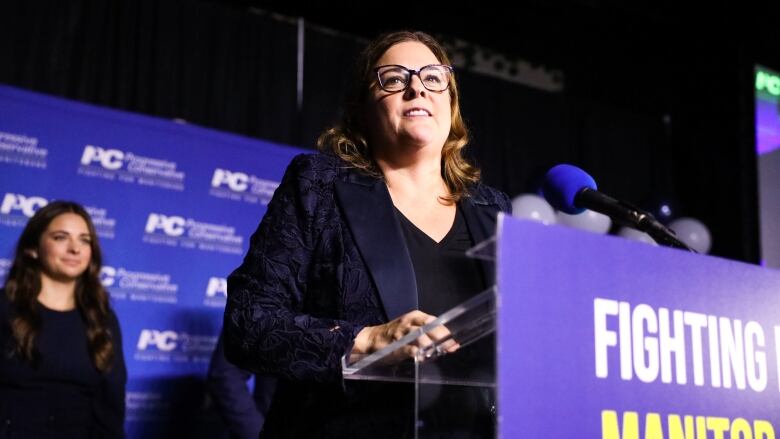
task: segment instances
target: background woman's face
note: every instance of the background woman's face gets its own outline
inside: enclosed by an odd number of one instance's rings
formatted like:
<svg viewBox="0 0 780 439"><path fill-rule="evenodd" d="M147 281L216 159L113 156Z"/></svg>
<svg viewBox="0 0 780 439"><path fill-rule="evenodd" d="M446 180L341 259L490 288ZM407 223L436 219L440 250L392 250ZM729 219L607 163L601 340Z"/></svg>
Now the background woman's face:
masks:
<svg viewBox="0 0 780 439"><path fill-rule="evenodd" d="M432 92L424 88L417 75L413 75L406 90L398 92L385 92L375 82L368 97L367 110L369 138L375 147L396 150L400 147L434 148L440 151L449 135L451 123L450 91ZM399 65L416 70L422 67L440 62L427 46L418 42L403 42L390 47L377 62L375 66L392 65Z"/></svg>
<svg viewBox="0 0 780 439"><path fill-rule="evenodd" d="M91 258L91 238L87 224L81 216L73 213L64 213L54 218L41 236L36 254L43 272L48 276L56 280L67 281L75 280L85 272L89 265Z"/></svg>

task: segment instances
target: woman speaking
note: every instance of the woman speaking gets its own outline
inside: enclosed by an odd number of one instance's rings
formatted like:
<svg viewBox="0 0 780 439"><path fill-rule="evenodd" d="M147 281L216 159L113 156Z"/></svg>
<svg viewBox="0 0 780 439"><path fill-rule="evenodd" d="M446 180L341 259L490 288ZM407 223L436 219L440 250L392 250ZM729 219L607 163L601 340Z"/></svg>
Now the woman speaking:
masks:
<svg viewBox="0 0 780 439"><path fill-rule="evenodd" d="M460 112L457 84L448 57L438 42L422 32L399 32L382 35L368 45L359 58L352 93L347 98L341 123L322 134L318 142L322 153L297 156L289 166L251 243L243 264L230 275L224 325L227 358L245 368L280 378L261 438L320 437L404 437L411 434L412 396L401 386L380 386L342 380L341 358L345 355L371 353L434 320L435 316L492 285L492 272L463 254L469 247L493 235L497 211L510 211L508 196L479 182L479 172L462 157L469 136Z"/></svg>

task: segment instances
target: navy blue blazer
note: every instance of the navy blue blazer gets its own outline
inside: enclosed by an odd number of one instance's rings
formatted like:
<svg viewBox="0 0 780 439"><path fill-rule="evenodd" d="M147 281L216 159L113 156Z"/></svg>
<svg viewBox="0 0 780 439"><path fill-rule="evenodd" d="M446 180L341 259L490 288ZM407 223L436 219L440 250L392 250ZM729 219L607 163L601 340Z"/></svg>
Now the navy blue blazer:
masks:
<svg viewBox="0 0 780 439"><path fill-rule="evenodd" d="M273 425L274 412L289 418L291 409L304 418L335 406L338 392L344 393L340 358L350 351L357 333L366 326L379 325L417 308L417 295L414 271L389 193L383 181L354 169L331 153L297 155L289 166L267 209L265 216L251 239L249 250L242 264L228 278L228 297L224 320L225 352L228 359L242 368L281 378L265 426ZM488 238L494 233L497 212L512 210L507 195L478 182L460 203L469 230L475 243ZM493 284L494 269L490 263L483 263L487 282Z"/></svg>

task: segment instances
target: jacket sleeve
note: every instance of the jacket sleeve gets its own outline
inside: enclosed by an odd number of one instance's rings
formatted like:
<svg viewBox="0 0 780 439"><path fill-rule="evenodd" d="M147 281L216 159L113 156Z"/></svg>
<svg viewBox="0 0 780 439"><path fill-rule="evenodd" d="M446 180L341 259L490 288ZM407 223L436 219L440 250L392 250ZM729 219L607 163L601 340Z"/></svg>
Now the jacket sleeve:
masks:
<svg viewBox="0 0 780 439"><path fill-rule="evenodd" d="M307 314L303 312L311 270L318 265L339 263L339 261L319 261L315 254L318 236L314 233L317 209L323 197L332 195L332 189L328 193L326 171L318 168L318 163L313 155L301 155L293 159L273 197L261 223L251 239L249 249L242 264L228 278L228 298L225 311L224 327L226 356L230 361L247 370L279 376L291 380L311 380L319 382L337 382L341 380L341 357L350 351L355 337L362 327L343 320ZM329 225L318 224L318 230ZM341 291L332 291L335 296Z"/></svg>
<svg viewBox="0 0 780 439"><path fill-rule="evenodd" d="M93 405L98 427L102 433L101 437L116 439L125 437L124 425L125 417L125 398L127 375L122 346L122 336L118 320L115 314L111 312L109 319L113 342L114 356L111 368L103 377L97 397Z"/></svg>

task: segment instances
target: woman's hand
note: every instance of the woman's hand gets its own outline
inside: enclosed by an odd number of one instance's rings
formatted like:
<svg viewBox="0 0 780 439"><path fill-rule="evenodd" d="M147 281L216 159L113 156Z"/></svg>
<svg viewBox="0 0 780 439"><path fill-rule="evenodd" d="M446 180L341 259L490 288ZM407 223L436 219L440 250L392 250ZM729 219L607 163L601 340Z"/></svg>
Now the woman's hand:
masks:
<svg viewBox="0 0 780 439"><path fill-rule="evenodd" d="M414 310L382 325L365 327L357 335L351 354L368 354L380 350L410 333L435 320L436 317L418 310ZM444 326L440 325L421 335L411 344L405 346L393 355L405 358L414 357L420 348L424 348L438 342L443 342L442 347L446 352L454 352L459 346L455 341L450 339L450 331Z"/></svg>

